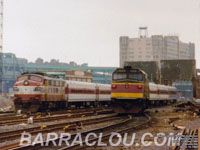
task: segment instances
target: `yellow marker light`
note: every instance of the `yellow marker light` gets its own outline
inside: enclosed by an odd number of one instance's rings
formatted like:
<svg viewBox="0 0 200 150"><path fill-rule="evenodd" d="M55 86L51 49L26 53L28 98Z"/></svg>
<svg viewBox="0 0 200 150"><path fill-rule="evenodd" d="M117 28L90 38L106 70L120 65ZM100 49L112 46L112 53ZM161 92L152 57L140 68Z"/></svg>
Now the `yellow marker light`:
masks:
<svg viewBox="0 0 200 150"><path fill-rule="evenodd" d="M69 128L69 125L68 125L63 128L64 131Z"/></svg>
<svg viewBox="0 0 200 150"><path fill-rule="evenodd" d="M22 118L27 118L27 115L23 115Z"/></svg>
<svg viewBox="0 0 200 150"><path fill-rule="evenodd" d="M37 119L41 117L41 115L39 115L35 117L37 118Z"/></svg>
<svg viewBox="0 0 200 150"><path fill-rule="evenodd" d="M68 114L67 117L71 117L71 114Z"/></svg>
<svg viewBox="0 0 200 150"><path fill-rule="evenodd" d="M42 130L46 128L48 126L44 125L39 128Z"/></svg>
<svg viewBox="0 0 200 150"><path fill-rule="evenodd" d="M85 116L86 115L82 115L81 118L84 118Z"/></svg>

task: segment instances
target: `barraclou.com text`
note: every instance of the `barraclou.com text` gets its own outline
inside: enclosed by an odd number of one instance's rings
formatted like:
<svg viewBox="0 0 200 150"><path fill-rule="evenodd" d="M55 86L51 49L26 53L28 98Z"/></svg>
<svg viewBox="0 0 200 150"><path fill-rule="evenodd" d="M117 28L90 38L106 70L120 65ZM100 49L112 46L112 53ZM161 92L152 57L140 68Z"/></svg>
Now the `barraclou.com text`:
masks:
<svg viewBox="0 0 200 150"><path fill-rule="evenodd" d="M34 146L38 144L42 146L49 146L50 142L54 146L59 146L63 145L70 146L78 145L83 146L84 144L87 146L109 146L107 145L114 146L118 146L122 144L122 145L127 146L133 146L131 145L140 146L138 145L149 146L153 144L153 143L157 146L162 146L167 144L167 146L174 146L179 140L181 136L180 134L175 135L171 132L168 136L163 133L159 133L155 136L154 136L150 133L144 133L141 138L140 143L135 143L136 135L136 133L132 133L132 135L127 133L122 134L114 132L110 135L107 142L106 143L102 142L103 134L104 133L95 134L97 133L87 133L89 134L83 136L81 133L73 134L73 135L69 133L60 133L59 135L56 133L49 133L45 134L39 133L35 136L34 137L29 133L21 133L20 146L26 146L30 145ZM154 140L152 141L146 141L147 138L151 138ZM89 139L94 139L92 140Z"/></svg>

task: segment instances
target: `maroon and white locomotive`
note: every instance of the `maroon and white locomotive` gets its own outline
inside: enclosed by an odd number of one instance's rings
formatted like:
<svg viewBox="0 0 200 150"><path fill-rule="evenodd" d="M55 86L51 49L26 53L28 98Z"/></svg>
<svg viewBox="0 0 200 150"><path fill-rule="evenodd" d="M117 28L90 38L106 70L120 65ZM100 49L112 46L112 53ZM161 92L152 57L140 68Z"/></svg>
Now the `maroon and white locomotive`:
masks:
<svg viewBox="0 0 200 150"><path fill-rule="evenodd" d="M72 104L78 106L84 105L85 106L94 105L94 106L102 103L105 104L109 103L111 98L111 89L110 85L106 84L102 84L83 82L65 80L60 78L52 77L44 73L39 73L25 73L18 77L16 82L14 85L14 104L16 110L21 110L24 112L34 112L43 110L51 108L61 109L67 107Z"/></svg>

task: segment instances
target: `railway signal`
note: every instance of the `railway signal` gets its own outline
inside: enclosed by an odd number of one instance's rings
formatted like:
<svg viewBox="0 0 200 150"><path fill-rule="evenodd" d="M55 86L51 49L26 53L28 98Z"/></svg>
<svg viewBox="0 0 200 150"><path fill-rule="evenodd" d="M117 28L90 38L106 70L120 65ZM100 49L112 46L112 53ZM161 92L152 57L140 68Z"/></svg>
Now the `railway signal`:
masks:
<svg viewBox="0 0 200 150"><path fill-rule="evenodd" d="M77 130L82 129L82 122L78 121L77 123L76 121L76 128Z"/></svg>

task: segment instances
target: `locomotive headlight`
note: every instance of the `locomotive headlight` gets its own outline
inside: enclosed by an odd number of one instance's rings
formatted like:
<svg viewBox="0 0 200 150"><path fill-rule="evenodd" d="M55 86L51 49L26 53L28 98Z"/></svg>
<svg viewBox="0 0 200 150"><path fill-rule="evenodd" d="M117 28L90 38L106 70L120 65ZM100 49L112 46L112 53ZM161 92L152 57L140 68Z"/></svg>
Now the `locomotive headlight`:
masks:
<svg viewBox="0 0 200 150"><path fill-rule="evenodd" d="M118 88L117 87L117 85L113 84L112 83L112 87L111 85L112 89Z"/></svg>
<svg viewBox="0 0 200 150"><path fill-rule="evenodd" d="M28 85L29 84L28 80L25 80L24 83L24 85Z"/></svg>
<svg viewBox="0 0 200 150"><path fill-rule="evenodd" d="M139 89L142 89L142 85L137 85L138 90Z"/></svg>
<svg viewBox="0 0 200 150"><path fill-rule="evenodd" d="M13 89L15 92L19 91L19 88L18 87L14 87Z"/></svg>
<svg viewBox="0 0 200 150"><path fill-rule="evenodd" d="M42 92L43 90L43 88L41 87L35 87L34 91L38 91Z"/></svg>

